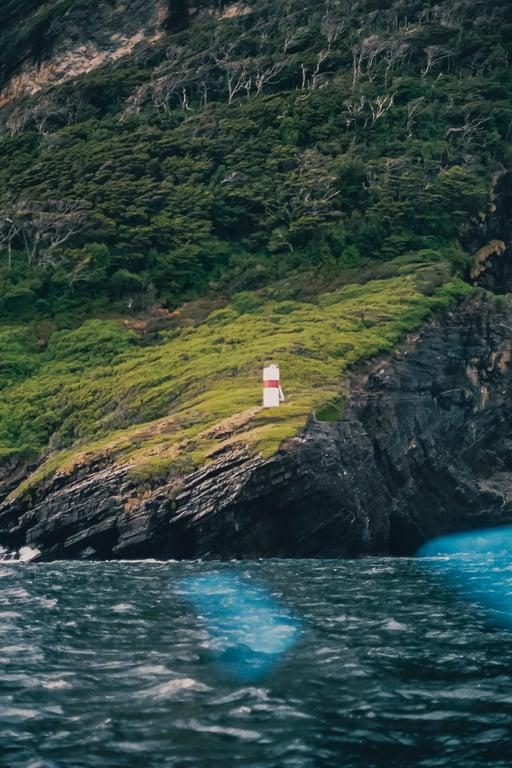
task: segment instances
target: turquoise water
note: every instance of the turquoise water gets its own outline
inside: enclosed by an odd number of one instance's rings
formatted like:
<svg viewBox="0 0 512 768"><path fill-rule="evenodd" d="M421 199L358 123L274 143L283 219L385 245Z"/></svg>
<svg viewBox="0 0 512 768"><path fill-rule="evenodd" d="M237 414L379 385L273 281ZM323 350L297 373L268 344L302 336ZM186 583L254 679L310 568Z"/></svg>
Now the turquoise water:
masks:
<svg viewBox="0 0 512 768"><path fill-rule="evenodd" d="M0 765L10 768L136 768L236 766L247 768L342 766L387 767L434 766L511 766L509 737L512 732L512 634L492 623L472 597L464 598L464 583L448 585L443 575L435 573L435 561L375 559L352 561L270 561L238 564L186 563L110 563L0 564ZM259 633L252 622L245 643L242 630L247 593L252 611L255 599L262 608ZM227 579L236 585L228 610L218 585ZM463 579L482 578L481 565L468 563ZM202 594L213 582L215 588L206 602Z"/></svg>

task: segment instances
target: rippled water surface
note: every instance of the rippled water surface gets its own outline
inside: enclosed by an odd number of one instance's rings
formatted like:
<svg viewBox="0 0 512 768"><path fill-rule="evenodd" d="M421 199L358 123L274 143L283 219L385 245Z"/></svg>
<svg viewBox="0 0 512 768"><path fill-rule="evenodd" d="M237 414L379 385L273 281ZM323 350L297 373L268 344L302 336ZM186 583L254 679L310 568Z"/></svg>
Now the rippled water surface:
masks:
<svg viewBox="0 0 512 768"><path fill-rule="evenodd" d="M512 634L491 625L479 607L450 590L441 575L432 574L422 561L369 559L356 561L277 561L222 565L194 563L20 564L0 563L0 765L10 768L180 767L241 766L249 768L340 766L465 766L511 766L509 741L512 728ZM181 587L188 577L224 573L263 588L301 622L300 639L265 676L250 681L228 674L215 660L215 641Z"/></svg>

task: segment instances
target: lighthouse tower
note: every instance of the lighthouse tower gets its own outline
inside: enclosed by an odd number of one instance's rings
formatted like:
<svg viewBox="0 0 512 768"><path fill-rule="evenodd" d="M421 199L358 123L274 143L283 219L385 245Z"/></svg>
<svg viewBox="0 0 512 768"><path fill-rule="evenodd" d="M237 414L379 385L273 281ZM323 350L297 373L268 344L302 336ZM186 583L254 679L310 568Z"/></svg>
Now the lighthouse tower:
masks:
<svg viewBox="0 0 512 768"><path fill-rule="evenodd" d="M279 367L273 363L263 368L263 407L278 407L284 400L284 396L280 381L280 374Z"/></svg>

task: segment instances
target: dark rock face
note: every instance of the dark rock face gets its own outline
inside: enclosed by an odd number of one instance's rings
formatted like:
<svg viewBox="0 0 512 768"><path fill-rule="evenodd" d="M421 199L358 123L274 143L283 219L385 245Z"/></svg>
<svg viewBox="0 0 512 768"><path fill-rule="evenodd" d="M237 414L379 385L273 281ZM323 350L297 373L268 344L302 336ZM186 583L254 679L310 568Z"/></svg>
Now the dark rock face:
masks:
<svg viewBox="0 0 512 768"><path fill-rule="evenodd" d="M411 554L424 540L447 532L512 522L512 300L495 301L476 295L440 319L428 323L389 360L376 361L355 378L342 422L326 423L311 418L300 436L286 442L269 461L248 456L240 446L213 464L180 480L140 493L129 479L127 469L100 463L48 481L26 497L0 505L0 544L16 548L25 544L39 548L46 559L59 558L325 556L338 556L371 553Z"/></svg>
<svg viewBox="0 0 512 768"><path fill-rule="evenodd" d="M512 172L503 170L495 175L485 218L478 227L472 227L463 239L463 245L468 252L474 253L477 263L468 277L472 283L491 291L496 294L512 293ZM479 265L479 255L484 258Z"/></svg>

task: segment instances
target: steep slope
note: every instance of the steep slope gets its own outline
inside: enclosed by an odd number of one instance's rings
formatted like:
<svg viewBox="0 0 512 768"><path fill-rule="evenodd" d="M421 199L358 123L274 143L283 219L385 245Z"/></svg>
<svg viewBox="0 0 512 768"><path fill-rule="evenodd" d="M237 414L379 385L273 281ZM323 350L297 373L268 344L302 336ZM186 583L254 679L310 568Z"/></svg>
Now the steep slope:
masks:
<svg viewBox="0 0 512 768"><path fill-rule="evenodd" d="M492 300L475 297L412 337L392 360L375 362L368 373L356 378L342 419L330 423L311 418L297 437L287 440L272 458L253 457L238 440L221 449L210 465L183 478L178 475L142 492L130 474L130 465L113 465L108 456L96 456L39 485L31 494L3 505L0 515L4 543L13 548L28 544L41 550L44 558L169 556L174 557L338 556L365 553L411 554L429 537L457 530L512 522L512 424L509 407L512 391L510 324L512 320L512 301L508 298L498 310Z"/></svg>
<svg viewBox="0 0 512 768"><path fill-rule="evenodd" d="M0 407L0 545L36 544L49 556L108 556L150 554L330 554L364 551L407 551L432 532L474 524L480 507L492 523L506 510L507 458L498 447L500 475L489 472L485 443L470 452L471 439L488 421L506 443L509 429L499 416L509 393L504 335L509 309L477 294L468 282L505 295L509 289L512 92L509 63L512 29L507 9L485 1L452 0L442 4L407 2L251 2L24 2L3 8L0 125L0 336L2 345ZM281 364L288 402L276 413L260 409L260 368L271 357ZM350 370L383 353L390 354L390 386L349 382ZM396 349L427 320L405 362ZM448 435L455 432L470 451L458 464ZM454 467L431 498L435 472L451 462ZM493 485L494 500L482 508L487 480ZM459 392L448 409L442 392ZM432 515L422 497L439 509Z"/></svg>

